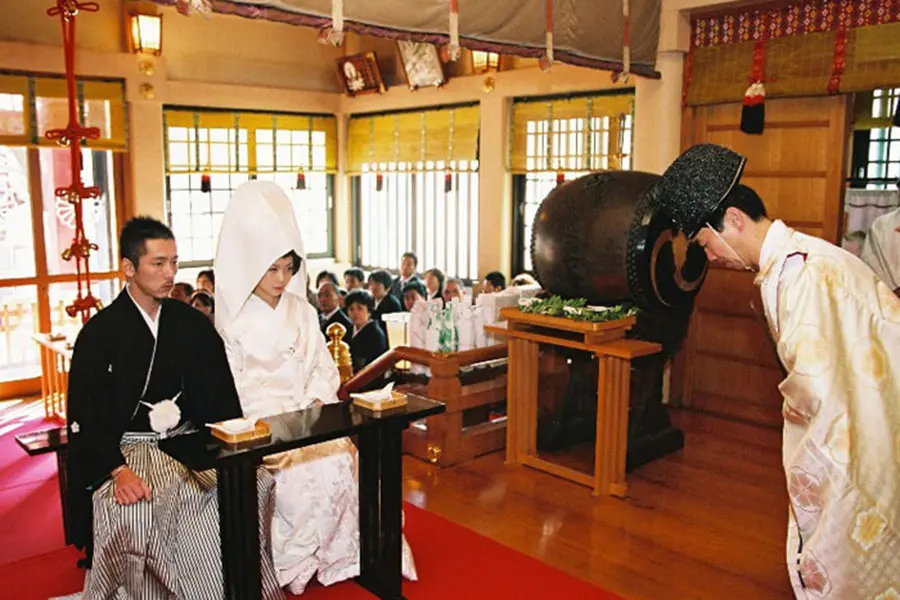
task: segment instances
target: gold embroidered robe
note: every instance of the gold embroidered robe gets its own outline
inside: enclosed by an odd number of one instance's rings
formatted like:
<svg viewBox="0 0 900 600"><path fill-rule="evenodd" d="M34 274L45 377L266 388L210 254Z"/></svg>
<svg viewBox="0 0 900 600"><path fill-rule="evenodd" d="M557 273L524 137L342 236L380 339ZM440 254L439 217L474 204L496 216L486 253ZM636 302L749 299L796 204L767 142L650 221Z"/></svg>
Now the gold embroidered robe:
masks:
<svg viewBox="0 0 900 600"><path fill-rule="evenodd" d="M784 463L791 506L788 535L788 568L797 598L860 599L886 600L900 598L900 299L858 258L820 239L798 233L777 222L771 229L773 250L757 277L770 330L777 344L778 355L789 374L779 387L784 399ZM782 273L789 258L803 263Z"/></svg>

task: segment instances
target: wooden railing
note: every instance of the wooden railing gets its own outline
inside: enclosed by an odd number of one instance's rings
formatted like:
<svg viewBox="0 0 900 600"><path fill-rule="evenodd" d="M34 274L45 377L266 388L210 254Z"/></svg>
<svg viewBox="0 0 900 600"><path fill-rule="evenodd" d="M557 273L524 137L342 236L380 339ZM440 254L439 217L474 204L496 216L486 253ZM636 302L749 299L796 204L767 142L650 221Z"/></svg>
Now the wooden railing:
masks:
<svg viewBox="0 0 900 600"><path fill-rule="evenodd" d="M37 367L41 364L39 354L32 340L32 336L40 332L37 301L13 301L0 304L0 373L6 381L19 378L15 373L31 367ZM81 326L79 321L68 316L65 310L66 302L61 299L51 307L51 324L50 331L56 334L65 334L69 340L73 341Z"/></svg>

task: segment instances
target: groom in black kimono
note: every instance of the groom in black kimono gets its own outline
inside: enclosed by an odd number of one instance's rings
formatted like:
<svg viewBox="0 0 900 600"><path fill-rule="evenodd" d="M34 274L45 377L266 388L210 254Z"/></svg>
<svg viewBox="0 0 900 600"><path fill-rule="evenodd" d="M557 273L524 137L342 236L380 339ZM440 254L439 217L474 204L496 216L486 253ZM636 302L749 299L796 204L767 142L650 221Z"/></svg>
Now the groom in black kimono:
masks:
<svg viewBox="0 0 900 600"><path fill-rule="evenodd" d="M203 597L222 587L218 516L214 471L193 472L158 448L159 441L219 421L242 416L240 404L222 342L208 318L186 304L168 298L178 268L176 243L169 228L150 218L136 218L125 224L120 237L121 267L129 283L116 299L86 323L75 342L69 377L68 402L68 480L75 546L93 548L93 565L85 583L85 598L116 596L117 589L134 598ZM271 507L272 480L266 474L260 478L261 508ZM263 597L281 596L272 572L273 592ZM268 570L263 560L264 582Z"/></svg>

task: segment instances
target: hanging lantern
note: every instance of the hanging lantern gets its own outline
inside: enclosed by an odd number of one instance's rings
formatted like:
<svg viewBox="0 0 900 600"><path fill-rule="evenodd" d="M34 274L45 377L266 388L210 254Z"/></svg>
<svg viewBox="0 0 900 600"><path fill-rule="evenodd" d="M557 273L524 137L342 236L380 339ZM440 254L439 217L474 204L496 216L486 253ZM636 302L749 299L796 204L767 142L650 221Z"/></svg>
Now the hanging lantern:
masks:
<svg viewBox="0 0 900 600"><path fill-rule="evenodd" d="M445 173L445 193L450 193L453 189L453 175L450 173Z"/></svg>
<svg viewBox="0 0 900 600"><path fill-rule="evenodd" d="M376 176L376 191L381 192L383 189L383 174L379 173Z"/></svg>
<svg viewBox="0 0 900 600"><path fill-rule="evenodd" d="M474 51L471 53L473 66L473 72L477 74L482 74L491 71L499 71L499 54L492 52Z"/></svg>
<svg viewBox="0 0 900 600"><path fill-rule="evenodd" d="M558 186L563 184L566 180L566 176L564 172L561 171L557 173L556 180L556 185Z"/></svg>
<svg viewBox="0 0 900 600"><path fill-rule="evenodd" d="M306 181L304 172L300 171L297 175L296 184L296 190L305 190L307 189L306 185Z"/></svg>
<svg viewBox="0 0 900 600"><path fill-rule="evenodd" d="M201 192L206 193L210 193L212 188L211 187L211 176L207 173L203 173L201 176Z"/></svg>

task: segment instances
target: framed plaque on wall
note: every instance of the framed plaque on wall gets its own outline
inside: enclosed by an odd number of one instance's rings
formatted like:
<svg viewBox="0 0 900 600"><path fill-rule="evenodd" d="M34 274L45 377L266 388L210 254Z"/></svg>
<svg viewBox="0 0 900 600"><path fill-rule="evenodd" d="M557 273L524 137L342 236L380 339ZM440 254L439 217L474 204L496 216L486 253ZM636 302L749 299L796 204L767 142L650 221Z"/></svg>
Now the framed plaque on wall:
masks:
<svg viewBox="0 0 900 600"><path fill-rule="evenodd" d="M423 87L439 87L446 83L446 78L437 48L433 45L402 40L397 42L399 52L410 88L414 90Z"/></svg>
<svg viewBox="0 0 900 600"><path fill-rule="evenodd" d="M376 59L374 51L358 54L345 56L337 59L338 73L343 85L346 94L352 97L357 95L373 93L384 93L386 89Z"/></svg>

